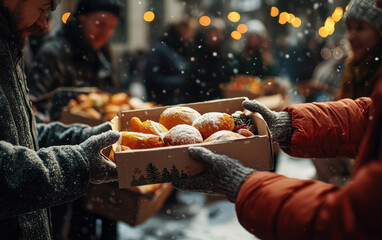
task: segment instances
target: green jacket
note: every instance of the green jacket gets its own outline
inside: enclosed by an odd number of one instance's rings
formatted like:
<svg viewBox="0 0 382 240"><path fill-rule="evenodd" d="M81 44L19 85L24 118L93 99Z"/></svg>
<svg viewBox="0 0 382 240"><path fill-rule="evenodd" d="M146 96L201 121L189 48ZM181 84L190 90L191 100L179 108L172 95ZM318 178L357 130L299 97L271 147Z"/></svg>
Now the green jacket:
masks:
<svg viewBox="0 0 382 240"><path fill-rule="evenodd" d="M0 8L0 155L0 239L51 239L51 231L48 207L64 203L77 198L84 194L89 181L89 162L80 146L66 144L78 144L88 137L90 127L84 126L67 126L57 123L46 125L36 125L26 86L25 75L22 69L22 54L16 43L9 19L4 10Z"/></svg>

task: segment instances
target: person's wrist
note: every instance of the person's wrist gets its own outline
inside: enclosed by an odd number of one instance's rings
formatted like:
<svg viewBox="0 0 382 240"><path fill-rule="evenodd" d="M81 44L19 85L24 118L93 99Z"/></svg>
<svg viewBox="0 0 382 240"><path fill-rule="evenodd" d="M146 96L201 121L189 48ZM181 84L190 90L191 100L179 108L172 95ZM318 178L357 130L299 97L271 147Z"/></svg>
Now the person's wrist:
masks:
<svg viewBox="0 0 382 240"><path fill-rule="evenodd" d="M224 177L221 182L220 181L218 192L226 196L228 200L234 203L236 202L236 199L240 189L245 180L249 177L248 176L252 174L255 170L250 168L244 167L239 167L233 171L229 171L232 172L225 177Z"/></svg>
<svg viewBox="0 0 382 240"><path fill-rule="evenodd" d="M272 130L272 137L275 142L278 142L281 147L289 147L290 145L291 139L293 132L292 120L290 114L287 112L279 112L276 120Z"/></svg>

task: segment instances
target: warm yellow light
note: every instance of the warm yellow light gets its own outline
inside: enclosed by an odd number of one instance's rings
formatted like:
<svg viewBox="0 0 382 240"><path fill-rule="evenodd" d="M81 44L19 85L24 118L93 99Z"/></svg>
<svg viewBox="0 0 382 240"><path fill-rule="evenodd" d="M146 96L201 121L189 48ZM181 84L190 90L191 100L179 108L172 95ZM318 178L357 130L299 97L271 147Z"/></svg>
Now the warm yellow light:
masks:
<svg viewBox="0 0 382 240"><path fill-rule="evenodd" d="M338 22L343 16L343 11L342 7L337 7L334 12L333 11L332 17L335 22Z"/></svg>
<svg viewBox="0 0 382 240"><path fill-rule="evenodd" d="M302 22L301 23L301 19L297 17L296 17L292 23L292 25L296 28L300 27Z"/></svg>
<svg viewBox="0 0 382 240"><path fill-rule="evenodd" d="M231 34L231 37L235 40L240 40L242 36L242 34L241 33L237 31L233 31Z"/></svg>
<svg viewBox="0 0 382 240"><path fill-rule="evenodd" d="M155 19L155 15L152 11L149 11L145 12L143 17L146 22L151 22Z"/></svg>
<svg viewBox="0 0 382 240"><path fill-rule="evenodd" d="M271 11L270 13L272 17L274 17L278 16L279 12L279 9L277 7L273 7L272 6Z"/></svg>
<svg viewBox="0 0 382 240"><path fill-rule="evenodd" d="M65 13L64 13L62 17L62 20L64 24L66 24L69 17L70 17L71 13L69 12Z"/></svg>
<svg viewBox="0 0 382 240"><path fill-rule="evenodd" d="M247 25L243 24L239 24L241 25L238 25L237 30L239 33L243 34L247 32L248 30L248 29Z"/></svg>
<svg viewBox="0 0 382 240"><path fill-rule="evenodd" d="M334 12L340 15L344 14L343 13L343 8L339 6L337 7L336 8Z"/></svg>
<svg viewBox="0 0 382 240"><path fill-rule="evenodd" d="M334 28L335 24L335 22L332 17L328 17L326 20L324 25L330 29L330 28Z"/></svg>
<svg viewBox="0 0 382 240"><path fill-rule="evenodd" d="M334 25L332 28L329 28L329 32L328 35L332 35L334 33L335 29Z"/></svg>
<svg viewBox="0 0 382 240"><path fill-rule="evenodd" d="M201 16L203 17L200 17L199 21L200 25L205 26L209 26L211 24L211 20L210 17L206 16Z"/></svg>
<svg viewBox="0 0 382 240"><path fill-rule="evenodd" d="M321 27L319 30L319 32L318 32L321 37L325 38L329 35L329 31L327 27L323 26L325 27Z"/></svg>
<svg viewBox="0 0 382 240"><path fill-rule="evenodd" d="M341 20L342 16L337 14L335 11L332 15L332 19L336 22L339 22Z"/></svg>
<svg viewBox="0 0 382 240"><path fill-rule="evenodd" d="M292 22L296 19L295 18L294 14L290 13L289 14L289 18L288 22L290 23L294 23Z"/></svg>
<svg viewBox="0 0 382 240"><path fill-rule="evenodd" d="M238 22L240 19L240 14L237 12L230 12L228 15L228 19L233 22Z"/></svg>
<svg viewBox="0 0 382 240"><path fill-rule="evenodd" d="M345 9L347 11L349 6L348 4Z"/></svg>
<svg viewBox="0 0 382 240"><path fill-rule="evenodd" d="M279 23L281 24L285 24L287 21L288 23L288 21L290 17L288 13L286 12L282 12L281 14L280 12L279 19Z"/></svg>

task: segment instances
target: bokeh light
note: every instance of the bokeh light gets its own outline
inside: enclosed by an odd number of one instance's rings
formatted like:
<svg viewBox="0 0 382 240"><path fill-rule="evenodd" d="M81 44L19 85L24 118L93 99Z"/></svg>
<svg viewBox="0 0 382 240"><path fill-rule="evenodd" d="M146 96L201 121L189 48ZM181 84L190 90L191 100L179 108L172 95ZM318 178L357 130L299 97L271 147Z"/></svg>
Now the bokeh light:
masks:
<svg viewBox="0 0 382 240"><path fill-rule="evenodd" d="M228 19L233 22L237 22L239 21L241 16L240 15L238 12L230 12L228 15Z"/></svg>
<svg viewBox="0 0 382 240"><path fill-rule="evenodd" d="M205 26L209 26L211 24L211 20L210 17L206 16L201 16L203 17L200 17L199 21L200 25Z"/></svg>
<svg viewBox="0 0 382 240"><path fill-rule="evenodd" d="M271 11L270 13L272 17L277 17L279 13L279 9L277 7L273 7L272 6Z"/></svg>
<svg viewBox="0 0 382 240"><path fill-rule="evenodd" d="M64 13L62 17L62 20L64 24L66 24L69 17L70 17L71 13L69 12L65 13Z"/></svg>
<svg viewBox="0 0 382 240"><path fill-rule="evenodd" d="M294 22L293 20L292 25L296 28L300 27L302 23L300 18L296 17L295 16Z"/></svg>
<svg viewBox="0 0 382 240"><path fill-rule="evenodd" d="M282 12L281 14L280 12L279 19L279 23L282 24L286 24L288 21L290 17L288 13L286 12Z"/></svg>
<svg viewBox="0 0 382 240"><path fill-rule="evenodd" d="M324 26L325 26L330 29L333 28L334 28L335 24L335 21L331 18L333 17L328 17L325 22Z"/></svg>
<svg viewBox="0 0 382 240"><path fill-rule="evenodd" d="M231 34L231 37L235 40L240 40L242 36L242 34L241 33L237 31L233 31Z"/></svg>
<svg viewBox="0 0 382 240"><path fill-rule="evenodd" d="M247 32L248 30L248 28L246 24L240 24L239 26L238 24L237 31L242 34L243 34Z"/></svg>
<svg viewBox="0 0 382 240"><path fill-rule="evenodd" d="M324 26L320 28L318 32L321 37L326 38L329 34L329 29L326 27Z"/></svg>
<svg viewBox="0 0 382 240"><path fill-rule="evenodd" d="M155 19L155 15L152 11L149 11L145 12L143 17L146 22L151 22Z"/></svg>
<svg viewBox="0 0 382 240"><path fill-rule="evenodd" d="M294 21L296 17L293 15L295 14L289 13L289 18L288 22L290 23L294 23L292 22Z"/></svg>
<svg viewBox="0 0 382 240"><path fill-rule="evenodd" d="M332 15L332 19L336 22L340 21L343 16L343 11L342 7L337 7L333 13Z"/></svg>

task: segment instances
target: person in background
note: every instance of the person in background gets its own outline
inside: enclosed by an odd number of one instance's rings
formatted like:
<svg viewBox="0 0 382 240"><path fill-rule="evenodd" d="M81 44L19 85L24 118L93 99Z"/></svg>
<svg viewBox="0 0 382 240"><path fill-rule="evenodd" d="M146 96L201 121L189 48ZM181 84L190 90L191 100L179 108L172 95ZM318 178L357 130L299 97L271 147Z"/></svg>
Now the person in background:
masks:
<svg viewBox="0 0 382 240"><path fill-rule="evenodd" d="M107 92L115 92L120 88L116 78L109 41L120 19L122 6L119 0L78 0L73 14L68 20L66 24L61 26L57 31L48 36L37 54L35 66L32 70L32 78L29 85L32 99L36 106L38 111L48 111L51 122L60 120L60 113L69 100L76 97L84 87L94 87ZM71 239L90 239L96 236L96 219L102 220L102 237L109 240L116 239L116 222L88 212L83 206L83 197L74 201L51 208L53 232L56 239L63 239L66 235ZM69 87L64 90L59 90L64 87Z"/></svg>
<svg viewBox="0 0 382 240"><path fill-rule="evenodd" d="M243 227L261 239L382 239L382 234L380 230L382 210L381 203L382 197L382 163L382 76L380 74L370 98L345 99L334 102L299 104L288 107L281 112L272 111L256 101L244 101L243 106L250 111L260 113L267 122L272 134L272 140L278 142L284 151L294 157L358 157L351 181L343 187L336 186L318 181L294 179L273 173L258 171L245 167L237 161L226 156L213 153L205 148L195 147L189 149L190 156L204 164L206 170L201 175L187 179L181 179L172 183L178 189L226 195L230 201L235 203L238 218ZM364 15L375 14L375 0L357 0L350 3L349 11L355 8ZM382 25L381 18L374 18ZM382 6L380 0L377 6Z"/></svg>
<svg viewBox="0 0 382 240"><path fill-rule="evenodd" d="M382 71L382 25L380 19L382 19L382 11L375 7L373 2L368 1L361 3L357 1L359 7L349 9L345 14L345 20L347 41L350 47L350 52L346 62L344 71L341 79L339 83L339 91L337 95L337 99L350 98L355 99L361 97L370 97L376 82ZM349 180L354 167L355 159L339 158L341 159L312 159L317 171L317 179L324 181L328 181L329 183L342 185ZM364 8L367 8L367 14L365 14Z"/></svg>
<svg viewBox="0 0 382 240"><path fill-rule="evenodd" d="M28 37L27 45L26 46L23 50L24 56L25 69L27 77L28 78L32 78L31 73L34 63L35 57L37 53L44 41L44 39L53 29L54 19L53 21L52 14L48 12L47 21L47 28L41 31L33 33Z"/></svg>
<svg viewBox="0 0 382 240"><path fill-rule="evenodd" d="M192 43L194 40L197 29L197 23L195 19L187 17L170 24L161 39L153 46L152 51L147 54L147 59L144 71L145 86L146 86L148 97L148 101L152 101L164 105L170 105L193 102L195 93L192 92L192 83L190 82L190 78L192 70L192 64L191 60L192 54Z"/></svg>
<svg viewBox="0 0 382 240"><path fill-rule="evenodd" d="M0 200L0 233L1 239L31 239L48 240L53 238L52 233L49 208L78 198L85 194L88 183L98 184L117 180L117 171L114 163L105 159L98 152L105 147L116 142L120 136L119 132L111 131L111 124L104 124L93 128L83 125L75 125L69 126L58 123L44 124L36 124L26 82L25 75L22 69L22 50L25 46L27 37L30 33L43 30L47 25L46 20L48 12L55 9L60 0L0 0L0 109L1 113L0 122L1 129L0 134L0 185L1 189Z"/></svg>
<svg viewBox="0 0 382 240"><path fill-rule="evenodd" d="M70 92L54 92L58 89L64 87L95 87L107 92L113 92L118 91L119 87L115 72L109 41L120 19L122 5L119 0L78 0L74 14L68 18L68 22L48 37L37 54L35 66L32 70L32 77L28 82L31 93L31 97L40 112L49 112L53 120L58 120L62 107L66 105L69 100L74 97Z"/></svg>
<svg viewBox="0 0 382 240"><path fill-rule="evenodd" d="M225 24L223 20L219 18L213 18L210 26L200 28L195 38L193 54L195 54L194 65L194 69L192 74L192 78L195 79L195 99L196 102L219 99L222 98L221 84L229 82L230 66L230 60L228 57L228 52L225 51L226 47L224 42L225 36Z"/></svg>
<svg viewBox="0 0 382 240"><path fill-rule="evenodd" d="M232 63L232 69L234 75L248 75L263 78L271 76L278 76L277 68L275 62L271 53L269 43L268 34L264 25L262 22L256 19L247 21L248 30L245 37L246 39L244 48L241 52L235 59Z"/></svg>

